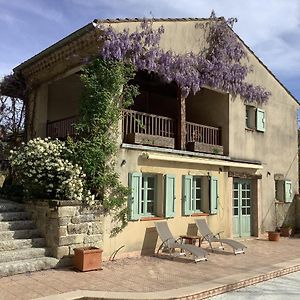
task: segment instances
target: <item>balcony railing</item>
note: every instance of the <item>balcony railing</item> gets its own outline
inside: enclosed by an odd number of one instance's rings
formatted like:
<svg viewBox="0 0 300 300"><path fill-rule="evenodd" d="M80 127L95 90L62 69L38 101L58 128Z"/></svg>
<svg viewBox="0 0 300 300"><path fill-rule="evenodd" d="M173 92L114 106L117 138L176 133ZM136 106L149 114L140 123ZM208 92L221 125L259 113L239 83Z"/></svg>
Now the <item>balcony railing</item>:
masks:
<svg viewBox="0 0 300 300"><path fill-rule="evenodd" d="M174 138L175 120L170 118L156 115L144 113L136 111L124 109L123 112L123 137L128 134L135 133L139 133L148 135L165 137Z"/></svg>
<svg viewBox="0 0 300 300"><path fill-rule="evenodd" d="M67 137L68 136L73 136L75 133L74 126L73 126L76 122L78 118L79 117L73 116L67 118L49 122L47 124L47 136L49 137L63 139Z"/></svg>
<svg viewBox="0 0 300 300"><path fill-rule="evenodd" d="M221 129L215 127L202 125L195 123L190 122L186 122L186 142L198 142L213 145L221 145Z"/></svg>
<svg viewBox="0 0 300 300"><path fill-rule="evenodd" d="M171 118L125 109L123 111L123 116L122 129L123 139L133 134L140 134L150 136L152 136L152 141L155 141L155 137L160 137L160 139L165 139L169 138L174 139L176 136L177 129L175 120ZM221 146L221 129L216 127L208 126L190 122L186 122L186 143L195 142L204 143L202 144ZM47 136L63 139L74 134L75 133L73 125L75 124L78 117L75 116L55 121L47 122Z"/></svg>

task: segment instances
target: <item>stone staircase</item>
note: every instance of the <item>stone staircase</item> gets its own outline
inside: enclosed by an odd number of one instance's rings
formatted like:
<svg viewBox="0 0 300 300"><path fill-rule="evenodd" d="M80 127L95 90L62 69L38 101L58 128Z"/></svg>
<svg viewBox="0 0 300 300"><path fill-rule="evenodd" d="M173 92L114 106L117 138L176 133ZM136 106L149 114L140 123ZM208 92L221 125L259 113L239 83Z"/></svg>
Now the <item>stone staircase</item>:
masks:
<svg viewBox="0 0 300 300"><path fill-rule="evenodd" d="M21 273L43 270L53 268L58 264L58 260L52 257L48 257L48 251L45 240L40 234L34 223L30 218L29 214L25 210L23 205L9 201L0 199L0 277Z"/></svg>

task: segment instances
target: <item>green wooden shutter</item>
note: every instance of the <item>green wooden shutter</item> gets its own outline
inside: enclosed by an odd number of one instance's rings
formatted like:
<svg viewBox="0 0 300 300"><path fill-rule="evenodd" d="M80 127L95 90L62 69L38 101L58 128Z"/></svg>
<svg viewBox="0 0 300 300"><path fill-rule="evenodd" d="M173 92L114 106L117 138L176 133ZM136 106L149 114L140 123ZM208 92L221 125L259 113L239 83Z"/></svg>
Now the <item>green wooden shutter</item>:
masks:
<svg viewBox="0 0 300 300"><path fill-rule="evenodd" d="M165 178L165 216L166 218L170 218L175 216L175 198L176 200L175 193L175 176L173 175L165 175L164 180Z"/></svg>
<svg viewBox="0 0 300 300"><path fill-rule="evenodd" d="M210 179L210 214L217 214L218 206L218 197L219 199L218 192L218 178L216 177L211 176Z"/></svg>
<svg viewBox="0 0 300 300"><path fill-rule="evenodd" d="M142 189L142 173L130 173L129 176L129 186L131 189L131 194L129 198L128 204L129 212L129 219L132 220L138 220L140 215L140 205Z"/></svg>
<svg viewBox="0 0 300 300"><path fill-rule="evenodd" d="M285 202L292 202L293 198L292 187L292 182L290 181L285 181Z"/></svg>
<svg viewBox="0 0 300 300"><path fill-rule="evenodd" d="M256 113L256 128L258 131L265 132L266 130L266 124L265 111L261 109L257 108Z"/></svg>
<svg viewBox="0 0 300 300"><path fill-rule="evenodd" d="M193 211L192 208L192 190L193 176L187 175L185 176L183 176L183 195L182 210L182 214L185 215L191 215Z"/></svg>

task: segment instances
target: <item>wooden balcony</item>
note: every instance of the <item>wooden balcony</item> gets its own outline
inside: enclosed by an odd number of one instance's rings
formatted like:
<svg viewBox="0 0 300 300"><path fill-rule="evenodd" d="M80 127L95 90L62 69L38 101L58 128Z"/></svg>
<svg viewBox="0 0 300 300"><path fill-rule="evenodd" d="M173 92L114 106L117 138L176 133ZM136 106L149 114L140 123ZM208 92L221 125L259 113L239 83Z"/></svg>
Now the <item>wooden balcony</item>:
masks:
<svg viewBox="0 0 300 300"><path fill-rule="evenodd" d="M49 122L47 122L47 134L46 132L47 137L62 139L66 139L69 136L73 136L75 132L74 130L74 126L73 126L76 122L78 118L76 116L72 116L67 118Z"/></svg>
<svg viewBox="0 0 300 300"><path fill-rule="evenodd" d="M131 110L123 109L123 140L128 143L140 144L156 146L161 147L171 148L175 148L175 120L165 117L140 112Z"/></svg>
<svg viewBox="0 0 300 300"><path fill-rule="evenodd" d="M186 149L190 151L203 152L208 153L219 154L223 154L223 147L221 144L221 128L217 128L215 127L202 125L195 123L190 122L186 122Z"/></svg>
<svg viewBox="0 0 300 300"><path fill-rule="evenodd" d="M178 132L177 127L177 121L174 119L162 116L140 112L132 110L125 109L123 110L122 129L122 136L125 143L137 144L168 148L175 148L175 140L177 137ZM221 144L221 128L212 127L190 122L186 122L185 133L186 131L186 150L193 151L217 154L223 154L223 147ZM64 139L68 136L74 135L74 129L73 124L76 123L77 117L71 117L47 123L47 136L54 138Z"/></svg>

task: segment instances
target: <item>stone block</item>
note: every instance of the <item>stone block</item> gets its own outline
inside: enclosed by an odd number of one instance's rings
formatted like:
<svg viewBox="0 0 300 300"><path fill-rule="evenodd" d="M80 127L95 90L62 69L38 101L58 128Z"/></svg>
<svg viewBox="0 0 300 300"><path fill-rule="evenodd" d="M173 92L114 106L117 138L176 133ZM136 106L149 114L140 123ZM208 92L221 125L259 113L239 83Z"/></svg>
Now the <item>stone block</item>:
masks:
<svg viewBox="0 0 300 300"><path fill-rule="evenodd" d="M62 217L64 218L59 218L58 221L59 226L65 226L69 224L70 222L71 224L71 217Z"/></svg>
<svg viewBox="0 0 300 300"><path fill-rule="evenodd" d="M70 224L67 226L67 230L68 234L86 234L88 231L88 223L84 223L80 224Z"/></svg>
<svg viewBox="0 0 300 300"><path fill-rule="evenodd" d="M59 237L63 236L67 236L68 234L67 226L62 226L58 228L58 235Z"/></svg>
<svg viewBox="0 0 300 300"><path fill-rule="evenodd" d="M74 206L62 206L64 207L59 207L58 210L58 217L71 217L75 216L79 214L78 209L78 207Z"/></svg>
<svg viewBox="0 0 300 300"><path fill-rule="evenodd" d="M78 244L83 243L84 235L68 235L70 236L65 236L59 237L59 246L67 246L73 244Z"/></svg>
<svg viewBox="0 0 300 300"><path fill-rule="evenodd" d="M87 214L83 215L80 215L72 217L71 221L73 224L77 224L81 223L94 221L95 218L93 214Z"/></svg>
<svg viewBox="0 0 300 300"><path fill-rule="evenodd" d="M103 232L103 224L100 222L93 222L92 225L92 234L102 234Z"/></svg>
<svg viewBox="0 0 300 300"><path fill-rule="evenodd" d="M60 259L61 258L65 256L69 256L70 254L70 250L68 246L60 246L62 247L58 247L57 246L56 251L55 257Z"/></svg>
<svg viewBox="0 0 300 300"><path fill-rule="evenodd" d="M97 235L93 235L85 236L83 242L85 244L98 243L102 241L102 234L95 234Z"/></svg>

